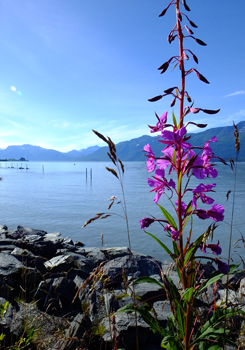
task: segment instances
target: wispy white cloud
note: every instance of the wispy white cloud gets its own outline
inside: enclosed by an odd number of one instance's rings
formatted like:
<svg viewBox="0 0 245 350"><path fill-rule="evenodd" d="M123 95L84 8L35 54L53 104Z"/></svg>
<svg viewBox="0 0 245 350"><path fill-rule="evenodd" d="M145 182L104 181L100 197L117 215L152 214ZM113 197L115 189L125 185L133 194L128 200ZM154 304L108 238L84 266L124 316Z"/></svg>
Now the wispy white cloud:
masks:
<svg viewBox="0 0 245 350"><path fill-rule="evenodd" d="M223 97L230 97L240 95L244 95L245 94L245 90L240 90L242 91L237 91L233 93L229 94Z"/></svg>
<svg viewBox="0 0 245 350"><path fill-rule="evenodd" d="M2 117L0 117L0 119L1 119L9 124L10 124L16 128L22 129L22 130L27 128L23 125L8 118ZM1 130L1 134L2 136L2 132Z"/></svg>

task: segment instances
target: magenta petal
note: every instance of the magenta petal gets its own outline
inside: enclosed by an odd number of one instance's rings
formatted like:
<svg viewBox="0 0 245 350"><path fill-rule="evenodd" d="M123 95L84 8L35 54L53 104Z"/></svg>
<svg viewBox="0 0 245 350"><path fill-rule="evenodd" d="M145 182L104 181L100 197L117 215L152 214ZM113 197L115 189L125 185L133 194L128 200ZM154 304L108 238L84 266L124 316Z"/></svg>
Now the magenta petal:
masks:
<svg viewBox="0 0 245 350"><path fill-rule="evenodd" d="M150 227L148 226L154 222L154 219L150 218L145 218L147 217L143 218L144 219L140 220L140 223L141 229L146 229L144 228Z"/></svg>
<svg viewBox="0 0 245 350"><path fill-rule="evenodd" d="M204 220L209 218L210 217L206 212L205 210L201 209L197 209L195 212L195 213L200 219Z"/></svg>
<svg viewBox="0 0 245 350"><path fill-rule="evenodd" d="M219 245L219 243L217 244L206 244L206 247L212 250L213 253L217 255L220 255L222 251L222 249Z"/></svg>
<svg viewBox="0 0 245 350"><path fill-rule="evenodd" d="M147 182L150 187L154 187L156 185L156 181L152 180L154 179L148 178L147 177Z"/></svg>
<svg viewBox="0 0 245 350"><path fill-rule="evenodd" d="M149 172L153 172L155 170L156 166L154 159L150 158L146 160L147 165L146 167L148 171Z"/></svg>
<svg viewBox="0 0 245 350"><path fill-rule="evenodd" d="M182 139L186 133L187 131L185 127L183 127L177 131L177 135L178 139Z"/></svg>
<svg viewBox="0 0 245 350"><path fill-rule="evenodd" d="M166 112L168 111L164 112L160 118L160 122L163 124L165 124L167 121L167 116L168 112Z"/></svg>
<svg viewBox="0 0 245 350"><path fill-rule="evenodd" d="M223 216L224 210L224 209L222 205L218 204L214 204L208 211L207 209L207 213L214 221L218 222L216 221L223 221L224 219L224 214Z"/></svg>
<svg viewBox="0 0 245 350"><path fill-rule="evenodd" d="M163 159L158 159L157 158L156 163L160 170L161 169L166 169L170 163L169 160Z"/></svg>
<svg viewBox="0 0 245 350"><path fill-rule="evenodd" d="M150 144L146 144L144 147L144 151L146 151L148 153L150 153L148 154L154 156L154 154L151 148Z"/></svg>
<svg viewBox="0 0 245 350"><path fill-rule="evenodd" d="M228 274L229 270L229 266L224 262L218 259L215 259L216 265L217 263L218 269L219 271L224 274Z"/></svg>
<svg viewBox="0 0 245 350"><path fill-rule="evenodd" d="M168 130L164 130L161 134L162 138L166 140L173 141L175 140L174 135L174 133Z"/></svg>
<svg viewBox="0 0 245 350"><path fill-rule="evenodd" d="M158 177L164 178L165 177L165 173L164 169L157 169L155 172L155 176Z"/></svg>

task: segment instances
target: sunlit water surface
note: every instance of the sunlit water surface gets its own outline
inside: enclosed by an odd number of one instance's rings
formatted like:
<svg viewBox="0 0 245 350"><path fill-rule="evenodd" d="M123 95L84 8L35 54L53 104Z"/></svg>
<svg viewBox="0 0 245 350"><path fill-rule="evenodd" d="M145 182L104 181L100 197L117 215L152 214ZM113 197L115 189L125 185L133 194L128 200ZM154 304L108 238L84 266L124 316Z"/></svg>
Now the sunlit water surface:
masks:
<svg viewBox="0 0 245 350"><path fill-rule="evenodd" d="M109 212L114 215L103 220L98 220L83 228L83 224L97 213L106 212L110 203L108 199L112 196L118 197L118 202L123 200L120 184L112 174L105 170L105 166L111 167L111 163L99 162L84 163L60 162L30 162L22 164L23 170L17 169L17 163L8 163L2 162L0 169L1 182L0 187L1 198L0 203L0 224L6 224L9 228L13 229L20 225L27 227L42 229L50 233L59 231L64 237L69 236L75 241L80 240L88 246L102 247L101 235L103 231L103 243L104 247L128 246L126 223L123 218L124 214L120 203L115 202ZM150 176L145 168L145 162L125 162L124 185L132 249L141 253L153 256L162 260L168 259L167 255L155 241L140 229L139 221L144 217L152 215L158 218L162 218L160 210L153 201L154 193L149 192L151 188L147 184L146 179ZM234 176L228 165L218 164L219 175L215 180L209 179L203 183L217 183L216 192L210 196L215 198L215 202L223 205L225 209L225 219L215 231L213 244L219 241L223 249L222 256L227 257L230 235L230 230ZM245 213L244 209L245 197L245 163L238 163L234 220L232 234L232 248L234 242L241 238L241 232L245 237ZM193 239L205 231L212 220L201 220L195 217L193 228ZM153 233L171 248L171 241L166 235L161 226L156 223L149 227L149 232ZM234 261L240 260L238 254L245 259L245 248L240 240L237 248L232 249ZM174 215L173 208L166 196L162 196L159 203ZM194 189L199 183L194 177L190 184ZM228 190L232 191L230 198L226 202L226 194ZM205 209L205 204L199 206Z"/></svg>

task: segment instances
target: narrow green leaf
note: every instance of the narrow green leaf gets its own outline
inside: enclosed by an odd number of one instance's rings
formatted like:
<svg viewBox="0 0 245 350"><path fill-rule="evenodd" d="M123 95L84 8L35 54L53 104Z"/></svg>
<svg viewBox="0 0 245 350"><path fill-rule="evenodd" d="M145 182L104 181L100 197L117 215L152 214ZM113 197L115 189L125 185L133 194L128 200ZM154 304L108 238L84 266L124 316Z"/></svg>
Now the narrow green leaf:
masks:
<svg viewBox="0 0 245 350"><path fill-rule="evenodd" d="M223 328L216 329L217 326L226 318L232 317L238 315L245 315L245 312L241 310L228 308L230 309L216 309L216 310L210 320L205 323L201 328L199 332L197 333L196 338L192 344L190 345L193 345L199 342L206 340L211 337L219 337L219 336L224 334L228 335L229 331L229 329L224 330ZM227 342L231 341L229 340L231 339L227 338Z"/></svg>
<svg viewBox="0 0 245 350"><path fill-rule="evenodd" d="M193 211L185 220L185 222L183 226L183 232L185 228L187 223L188 223L189 219L191 219L191 226L190 231L192 232L193 221L192 214L193 216Z"/></svg>
<svg viewBox="0 0 245 350"><path fill-rule="evenodd" d="M133 284L147 283L156 284L163 288L164 290L165 288L165 286L155 279L151 277L145 276L147 277L140 277L135 280L134 280Z"/></svg>
<svg viewBox="0 0 245 350"><path fill-rule="evenodd" d="M188 302L190 302L193 292L193 287L189 288L185 288L187 289L182 293L182 298L186 300Z"/></svg>
<svg viewBox="0 0 245 350"><path fill-rule="evenodd" d="M181 184L182 176L182 172L181 170L179 175L178 182L178 186L177 191L180 192Z"/></svg>
<svg viewBox="0 0 245 350"><path fill-rule="evenodd" d="M155 236L152 234L145 231L146 233L156 240L161 247L165 250L170 257L174 260L173 255L169 248L163 243Z"/></svg>
<svg viewBox="0 0 245 350"><path fill-rule="evenodd" d="M166 348L168 348L168 345L171 344L171 348L172 350L183 349L182 342L183 340L180 338L174 335L169 335L165 337L164 337L161 343L161 347Z"/></svg>
<svg viewBox="0 0 245 350"><path fill-rule="evenodd" d="M173 123L177 129L177 123L176 118L174 112L175 111L172 111L172 115Z"/></svg>
<svg viewBox="0 0 245 350"><path fill-rule="evenodd" d="M187 214L190 210L191 212L192 206L191 207L192 199L188 204L186 209L185 212L184 216L186 217Z"/></svg>
<svg viewBox="0 0 245 350"><path fill-rule="evenodd" d="M173 294L173 298L175 305L177 321L182 338L185 334L185 323L186 319L184 305L182 299L181 301L181 296L177 288L170 277L168 277L169 286L172 294Z"/></svg>
<svg viewBox="0 0 245 350"><path fill-rule="evenodd" d="M176 63L173 68L172 71L174 71L174 70L178 65L178 63Z"/></svg>
<svg viewBox="0 0 245 350"><path fill-rule="evenodd" d="M172 242L173 246L174 254L178 257L180 253L179 252L176 241L173 240Z"/></svg>
<svg viewBox="0 0 245 350"><path fill-rule="evenodd" d="M168 213L166 209L165 209L160 205L158 203L158 206L162 212L164 216L171 226L177 231L177 226L173 218L170 213Z"/></svg>
<svg viewBox="0 0 245 350"><path fill-rule="evenodd" d="M198 237L191 247L187 252L185 257L184 264L185 266L188 263L195 254L197 250L202 242L204 235L204 233Z"/></svg>
<svg viewBox="0 0 245 350"><path fill-rule="evenodd" d="M172 160L175 167L176 165L176 148L173 153Z"/></svg>
<svg viewBox="0 0 245 350"><path fill-rule="evenodd" d="M221 271L216 270L202 285L202 286L195 291L194 297L196 298L200 293L200 292L208 286L214 283L223 277L225 275L222 273L219 272ZM231 265L230 266L230 274L234 272L240 264L233 264ZM240 271L235 271L238 272Z"/></svg>

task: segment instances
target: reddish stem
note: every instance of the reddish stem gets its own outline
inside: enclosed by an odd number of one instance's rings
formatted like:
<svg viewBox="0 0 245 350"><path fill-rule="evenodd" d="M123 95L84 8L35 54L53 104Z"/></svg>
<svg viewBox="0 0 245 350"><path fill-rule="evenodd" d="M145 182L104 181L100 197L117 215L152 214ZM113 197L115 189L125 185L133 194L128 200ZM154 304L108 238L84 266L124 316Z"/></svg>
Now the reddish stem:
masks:
<svg viewBox="0 0 245 350"><path fill-rule="evenodd" d="M183 36L180 19L178 15L179 11L179 0L176 0L176 10L177 28L179 44L179 66L181 73L181 84L180 99L179 97L180 103L179 128L183 127L184 121L184 114L185 80L185 74L183 50ZM181 148L178 144L178 163L177 168L178 184L178 212L180 239L179 237L180 247L180 254L181 272L183 288L186 289L187 287L187 278L184 266L183 238L182 235L183 231L183 227L181 211L182 187L182 179L179 178L182 176L181 169ZM191 317L191 305L187 301L186 319L185 342L185 350L189 349L191 329L190 327Z"/></svg>

